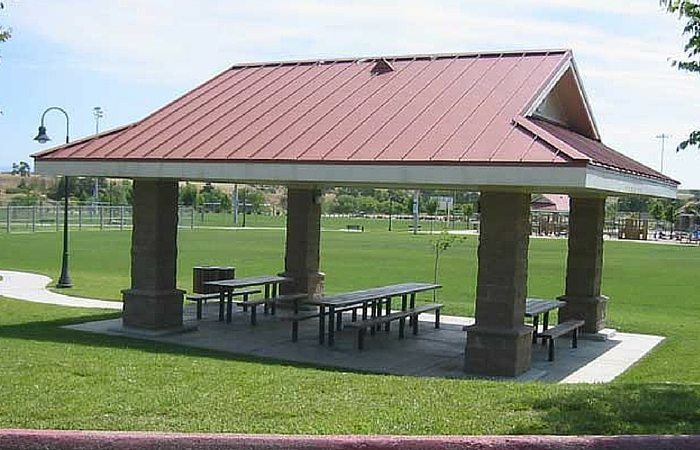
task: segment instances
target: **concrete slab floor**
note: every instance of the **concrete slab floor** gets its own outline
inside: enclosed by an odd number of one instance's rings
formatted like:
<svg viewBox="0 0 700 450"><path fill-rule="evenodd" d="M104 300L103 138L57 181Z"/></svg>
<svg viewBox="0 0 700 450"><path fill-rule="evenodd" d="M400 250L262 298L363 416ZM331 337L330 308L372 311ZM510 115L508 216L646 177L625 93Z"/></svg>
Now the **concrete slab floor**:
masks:
<svg viewBox="0 0 700 450"><path fill-rule="evenodd" d="M298 343L291 342L291 322L285 320L289 313L283 310L273 316L259 313L257 326L250 325L248 313L234 312L232 323L228 324L218 321L218 303L209 303L205 308L203 320L196 322L193 304L185 307L185 325L197 325L195 330L177 334L134 336L122 327L120 319L92 322L67 326L71 329L104 334L127 336L154 341L231 353L354 371L413 376L460 378L476 378L463 371L466 334L461 328L474 322L470 318L442 316L440 329L434 329L433 315L423 314L419 321L419 334L415 337L408 326L404 340L398 340L398 323L392 323L390 332L379 331L373 336L367 334L364 351L354 349L354 333L350 328L337 333L334 347L318 344L318 321L313 319L300 322ZM624 333L618 333L606 341L579 339L578 349L570 349L570 338L557 339L555 361L547 361L547 347L540 344L533 344L532 368L515 380L567 383L591 383L611 381L643 357L662 341L664 337ZM343 320L350 321L349 313Z"/></svg>

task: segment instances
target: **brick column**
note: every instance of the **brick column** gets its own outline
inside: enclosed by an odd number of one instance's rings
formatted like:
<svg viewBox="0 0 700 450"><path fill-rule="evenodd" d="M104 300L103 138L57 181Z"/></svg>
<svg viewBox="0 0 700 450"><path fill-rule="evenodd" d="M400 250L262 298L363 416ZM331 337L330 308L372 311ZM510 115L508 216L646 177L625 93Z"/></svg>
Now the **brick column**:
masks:
<svg viewBox="0 0 700 450"><path fill-rule="evenodd" d="M500 376L516 376L528 370L531 364L532 328L524 325L524 318L527 283L530 195L525 193L505 193L483 192L480 197L481 225L478 253L478 271L476 301L476 324L467 328L465 367L466 372Z"/></svg>
<svg viewBox="0 0 700 450"><path fill-rule="evenodd" d="M603 261L603 235L605 212L605 197L571 197L570 202L569 231L566 285L566 294L559 299L566 301L567 305L559 311L559 320L581 319L585 320L584 332L595 333L604 327L608 298L601 294L601 281Z"/></svg>
<svg viewBox="0 0 700 450"><path fill-rule="evenodd" d="M285 283L280 290L284 293L291 292L302 292L311 295L322 295L324 288L324 274L319 272L320 252L320 224L321 218L320 193L319 189L289 187L287 203L288 207L286 231L285 270L282 275L294 278L294 283Z"/></svg>
<svg viewBox="0 0 700 450"><path fill-rule="evenodd" d="M182 323L183 301L183 291L176 289L177 235L178 212L177 214L178 186L177 181L134 179L133 223L131 255L131 288L123 291L123 325L127 327L154 330L160 330L180 327Z"/></svg>

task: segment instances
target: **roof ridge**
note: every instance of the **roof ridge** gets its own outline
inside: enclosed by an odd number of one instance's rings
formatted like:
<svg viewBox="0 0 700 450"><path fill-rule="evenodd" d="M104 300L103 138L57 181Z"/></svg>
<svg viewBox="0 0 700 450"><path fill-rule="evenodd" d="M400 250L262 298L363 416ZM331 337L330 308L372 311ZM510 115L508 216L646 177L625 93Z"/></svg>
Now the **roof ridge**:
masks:
<svg viewBox="0 0 700 450"><path fill-rule="evenodd" d="M326 58L291 60L282 60L262 61L243 63L239 63L229 66L229 70L241 68L247 68L274 65L291 65L314 64L337 63L360 63L364 62L375 63L380 60L403 61L426 59L463 58L491 56L518 56L522 55L531 56L571 52L571 49L565 48L542 48L540 49L528 49L490 50L470 52L421 53L417 54L385 55L354 57Z"/></svg>

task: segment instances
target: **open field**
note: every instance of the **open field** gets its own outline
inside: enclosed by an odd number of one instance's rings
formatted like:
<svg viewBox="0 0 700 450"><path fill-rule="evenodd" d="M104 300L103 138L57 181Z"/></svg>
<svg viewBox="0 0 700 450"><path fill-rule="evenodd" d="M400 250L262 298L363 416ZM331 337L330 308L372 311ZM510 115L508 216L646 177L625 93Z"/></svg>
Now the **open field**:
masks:
<svg viewBox="0 0 700 450"><path fill-rule="evenodd" d="M669 336L667 340L651 355L611 385L560 386L544 384L409 378L345 373L242 358L217 353L63 330L58 325L96 319L100 312L0 300L0 427L307 433L498 434L661 433L700 433L700 332L700 295L697 291L698 248L615 242L606 242L604 292L611 297L609 322L621 330ZM334 292L400 281L432 279L432 255L429 236L382 232L346 233L329 231L322 235L322 266L327 275L327 291ZM236 265L240 276L277 272L283 267L283 230L181 230L180 235L179 286L191 288L191 266L199 264ZM118 300L120 289L128 286L129 232L84 231L72 233L72 274L76 287L73 294ZM440 301L447 304L447 314L472 314L476 271L476 237L470 236L467 241L448 250L441 258ZM0 235L0 267L57 275L60 261L60 234L54 233ZM566 240L531 239L529 294L551 298L563 292Z"/></svg>

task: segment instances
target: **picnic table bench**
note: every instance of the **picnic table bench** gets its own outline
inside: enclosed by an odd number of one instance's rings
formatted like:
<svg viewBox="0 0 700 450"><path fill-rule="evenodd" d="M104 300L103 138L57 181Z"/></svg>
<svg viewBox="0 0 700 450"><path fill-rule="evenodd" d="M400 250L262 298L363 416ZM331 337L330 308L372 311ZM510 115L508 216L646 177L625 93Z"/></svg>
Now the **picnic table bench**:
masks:
<svg viewBox="0 0 700 450"><path fill-rule="evenodd" d="M577 348L577 341L580 328L584 326L585 322L582 320L571 320L560 323L552 328L543 331L540 335L543 339L543 343L547 339L549 343L548 356L548 360L553 362L554 358L555 339L569 333L572 333L572 348Z"/></svg>
<svg viewBox="0 0 700 450"><path fill-rule="evenodd" d="M399 320L399 339L404 339L405 318L409 317L414 336L418 334L418 316L422 313L431 311L435 311L435 327L437 330L440 326L440 310L444 305L436 303L431 303L408 309L404 311L399 311L365 320L350 323L347 326L356 330L356 348L361 351L364 347L364 338L368 327L373 335L377 325L386 324L394 320Z"/></svg>
<svg viewBox="0 0 700 450"><path fill-rule="evenodd" d="M566 305L566 302L557 300L551 300L536 298L526 298L525 316L532 318L532 324L534 329L532 341L536 343L538 338L542 338L543 345L545 344L545 340L538 331L540 316L543 318L542 325L543 332L547 330L549 326L549 316L550 312Z"/></svg>
<svg viewBox="0 0 700 450"><path fill-rule="evenodd" d="M364 226L355 224L347 224L346 226L346 230L349 231L364 232Z"/></svg>
<svg viewBox="0 0 700 450"><path fill-rule="evenodd" d="M206 282L205 285L214 286L219 290L218 295L220 299L220 313L219 320L224 320L223 305L227 304L226 318L226 322L230 323L232 314L232 305L237 304L243 307L245 312L251 306L251 321L253 325L257 322L257 306L263 304L265 313L271 308L274 315L276 304L291 301L296 302L306 296L297 294L295 297L288 294L282 295L278 295L279 285L284 282L291 282L292 278L281 276L271 276L265 275L243 278L212 281ZM261 286L264 294L262 299L251 301L245 296L241 301L234 301L233 299L242 288L249 288L255 286Z"/></svg>
<svg viewBox="0 0 700 450"><path fill-rule="evenodd" d="M326 332L326 318L328 322L327 330L329 347L334 345L335 332L337 327L337 320L342 321L342 311L353 310L353 319L357 319L357 310L362 308L362 319L353 323L352 327L361 330L370 329L373 333L381 324L385 324L385 329L389 332L390 322L394 320L399 320L400 331L404 327L406 318L413 320L415 315L417 322L417 314L414 314L416 294L420 292L439 289L442 285L426 283L403 283L340 294L311 300L307 303L319 305L319 343L324 344ZM378 320L378 317L391 315L391 306L392 298L401 296L401 314ZM435 309L439 309L443 305L438 305ZM382 314L382 306L385 310L385 314ZM371 310L371 317L367 316Z"/></svg>

